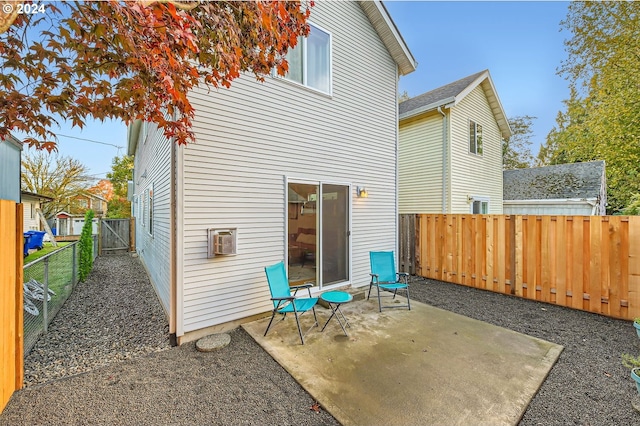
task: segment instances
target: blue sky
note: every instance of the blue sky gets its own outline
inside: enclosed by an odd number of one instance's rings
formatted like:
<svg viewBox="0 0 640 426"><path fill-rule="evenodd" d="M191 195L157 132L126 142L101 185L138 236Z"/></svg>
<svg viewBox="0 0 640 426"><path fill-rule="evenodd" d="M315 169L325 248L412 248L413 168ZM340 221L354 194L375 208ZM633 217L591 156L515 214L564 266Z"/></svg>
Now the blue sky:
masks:
<svg viewBox="0 0 640 426"><path fill-rule="evenodd" d="M504 1L484 2L386 1L385 5L418 63L418 70L400 79L400 93L406 91L412 97L431 90L485 69L489 70L503 107L508 117L527 115L537 117L533 124L532 153L536 155L540 145L554 125L558 111L563 109L562 100L569 98L568 82L556 74L556 70L566 57L563 41L569 35L566 30L560 32L560 21L566 18L568 2L508 2Z"/></svg>
<svg viewBox="0 0 640 426"><path fill-rule="evenodd" d="M386 6L419 65L416 71L400 79L400 92L407 91L410 96L415 96L485 69L489 69L507 117L526 115L538 117L534 122L533 155L537 154L538 148L554 125L557 113L563 108L562 100L569 97L568 83L555 73L565 56L563 41L568 35L566 31L560 32L559 22L566 17L568 2L484 2L386 1ZM113 157L126 154L126 129L123 123L109 122L89 122L84 130L64 125L58 130L59 134L94 140L112 145L107 145L60 136L59 154L74 157L88 167L90 175L101 179L110 171Z"/></svg>

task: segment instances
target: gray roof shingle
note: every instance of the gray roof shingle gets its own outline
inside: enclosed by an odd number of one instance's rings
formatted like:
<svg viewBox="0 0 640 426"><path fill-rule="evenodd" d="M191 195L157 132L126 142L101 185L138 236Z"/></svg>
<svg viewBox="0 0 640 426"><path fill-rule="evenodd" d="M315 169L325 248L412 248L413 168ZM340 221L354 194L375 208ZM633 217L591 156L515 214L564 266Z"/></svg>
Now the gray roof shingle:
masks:
<svg viewBox="0 0 640 426"><path fill-rule="evenodd" d="M453 98L459 94L487 70L485 70L469 76L435 89L412 98L402 102L399 105L399 115L430 105Z"/></svg>
<svg viewBox="0 0 640 426"><path fill-rule="evenodd" d="M594 161L588 162L556 165L527 169L507 170L503 171L503 200L573 199L595 198L599 196L605 169L605 161Z"/></svg>

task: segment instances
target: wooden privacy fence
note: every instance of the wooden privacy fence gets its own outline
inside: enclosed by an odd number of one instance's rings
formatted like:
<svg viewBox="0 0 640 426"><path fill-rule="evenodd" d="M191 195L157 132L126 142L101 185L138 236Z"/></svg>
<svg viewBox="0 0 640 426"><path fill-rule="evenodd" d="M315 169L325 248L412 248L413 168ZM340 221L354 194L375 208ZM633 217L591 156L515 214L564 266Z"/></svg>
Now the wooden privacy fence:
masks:
<svg viewBox="0 0 640 426"><path fill-rule="evenodd" d="M23 377L23 299L22 278L23 256L23 205L7 200L0 200L0 412L4 409L14 391L22 387Z"/></svg>
<svg viewBox="0 0 640 426"><path fill-rule="evenodd" d="M415 225L416 274L427 278L436 279L592 312L623 319L631 319L640 316L640 216L554 216L421 214L412 216Z"/></svg>
<svg viewBox="0 0 640 426"><path fill-rule="evenodd" d="M100 219L100 227L99 254L111 254L126 253L131 251L135 251L135 223L134 218L118 219Z"/></svg>

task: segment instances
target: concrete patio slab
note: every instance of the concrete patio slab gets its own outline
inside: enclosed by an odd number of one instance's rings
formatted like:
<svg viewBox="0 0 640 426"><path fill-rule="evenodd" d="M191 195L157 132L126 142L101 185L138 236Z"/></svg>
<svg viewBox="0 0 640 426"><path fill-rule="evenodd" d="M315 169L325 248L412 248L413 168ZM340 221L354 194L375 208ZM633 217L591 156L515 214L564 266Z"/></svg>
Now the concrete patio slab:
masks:
<svg viewBox="0 0 640 426"><path fill-rule="evenodd" d="M563 349L561 346L420 303L411 301L412 310L394 309L378 312L377 301L360 300L343 305L342 309L350 324L348 338L334 319L321 334L320 330L331 311L322 307L316 308L320 325L305 336L305 344L301 346L294 318L290 317L272 327L267 336L263 337L269 318L242 325L244 329L318 401L320 405L344 425L475 424L516 425ZM303 327L308 328L313 322L312 313L302 316Z"/></svg>

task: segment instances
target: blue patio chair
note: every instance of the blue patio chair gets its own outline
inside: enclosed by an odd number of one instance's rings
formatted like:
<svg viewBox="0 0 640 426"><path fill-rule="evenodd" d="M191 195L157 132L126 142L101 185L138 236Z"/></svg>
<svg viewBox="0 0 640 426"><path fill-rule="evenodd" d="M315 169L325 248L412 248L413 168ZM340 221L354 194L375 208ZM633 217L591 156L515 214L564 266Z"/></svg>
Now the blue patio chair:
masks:
<svg viewBox="0 0 640 426"><path fill-rule="evenodd" d="M385 308L402 308L407 307L410 311L409 287L408 280L409 274L403 272L397 273L395 267L394 252L370 252L371 280L367 299L369 299L372 287L376 286L380 313ZM392 292L394 300L399 289L404 290L407 298L407 305L382 305L381 300L380 289Z"/></svg>
<svg viewBox="0 0 640 426"><path fill-rule="evenodd" d="M290 286L286 274L284 262L279 262L277 264L265 267L265 271L271 294L274 307L271 319L265 332L264 336L266 336L272 324L274 318L277 313L283 315L282 320L286 318L286 313L293 313L295 318L302 344L304 344L304 336L301 329L299 317L310 310L313 311L315 322L304 334L307 334L314 326L318 326L317 317L315 311L315 306L318 302L318 298L312 298L310 290L311 284L306 284L295 286ZM296 298L297 291L305 288L308 290L309 298ZM291 289L295 290L293 295L291 295Z"/></svg>

